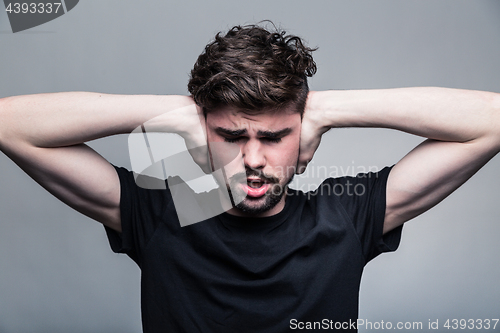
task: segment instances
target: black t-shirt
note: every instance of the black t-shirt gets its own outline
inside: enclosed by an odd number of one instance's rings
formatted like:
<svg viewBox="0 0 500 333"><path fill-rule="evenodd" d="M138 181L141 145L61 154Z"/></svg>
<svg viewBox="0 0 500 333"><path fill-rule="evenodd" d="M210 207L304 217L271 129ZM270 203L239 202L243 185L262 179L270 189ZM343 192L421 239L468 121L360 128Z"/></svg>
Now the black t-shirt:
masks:
<svg viewBox="0 0 500 333"><path fill-rule="evenodd" d="M147 190L137 186L132 173L122 168L117 168L121 186L121 202L122 234L106 228L112 251L128 254L141 268L141 299L143 328L145 333L160 332L287 332L308 324L317 328L334 327L335 323L353 322L357 320L359 287L364 264L382 252L395 250L399 244L401 227L382 236L385 209L386 183L390 168L385 168L377 173L361 174L355 177L328 178L313 193L289 190L283 211L273 216L261 218L242 218L225 213L201 222L184 227L180 226L169 190Z"/></svg>

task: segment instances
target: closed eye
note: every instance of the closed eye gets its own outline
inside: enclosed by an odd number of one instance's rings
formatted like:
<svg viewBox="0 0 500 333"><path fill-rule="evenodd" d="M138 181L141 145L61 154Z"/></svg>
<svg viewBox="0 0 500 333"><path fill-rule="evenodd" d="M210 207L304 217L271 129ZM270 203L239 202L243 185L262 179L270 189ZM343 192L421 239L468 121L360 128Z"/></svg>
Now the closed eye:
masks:
<svg viewBox="0 0 500 333"><path fill-rule="evenodd" d="M223 137L225 142L231 143L235 143L244 140L248 140L247 131L246 129L228 129L220 127L216 127L215 131L219 136ZM261 141L271 144L276 144L281 142L282 138L288 135L292 132L292 128L286 128L276 131L270 131L260 130L256 133L260 138Z"/></svg>
<svg viewBox="0 0 500 333"><path fill-rule="evenodd" d="M244 138L242 137L226 137L225 136L224 141L230 143L235 143L242 140Z"/></svg>
<svg viewBox="0 0 500 333"><path fill-rule="evenodd" d="M281 138L269 138L265 137L267 138L261 138L261 140L271 143L277 143L281 142Z"/></svg>
<svg viewBox="0 0 500 333"><path fill-rule="evenodd" d="M244 137L226 137L225 136L224 141L230 143L235 143L240 141L244 139ZM269 138L265 137L260 139L261 140L270 143L279 143L281 142L281 138Z"/></svg>

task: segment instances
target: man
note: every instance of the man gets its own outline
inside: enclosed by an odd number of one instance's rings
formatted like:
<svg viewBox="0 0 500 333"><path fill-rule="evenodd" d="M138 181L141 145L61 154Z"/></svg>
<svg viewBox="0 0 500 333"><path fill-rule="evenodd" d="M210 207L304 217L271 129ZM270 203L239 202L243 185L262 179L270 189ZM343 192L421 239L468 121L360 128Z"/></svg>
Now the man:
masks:
<svg viewBox="0 0 500 333"><path fill-rule="evenodd" d="M500 96L494 93L436 88L413 88L382 90L308 92L307 80L316 70L310 50L296 37L254 26L233 27L226 35L218 34L199 58L192 72L188 88L192 96L121 96L79 92L12 97L0 101L0 148L27 173L54 195L75 209L105 225L113 251L127 253L142 268L142 312L144 332L279 332L302 328L334 328L356 331L359 283L364 265L379 254L397 248L403 223L434 206L467 180L500 150ZM114 167L83 143L89 140L132 131L141 127L147 131L164 131L181 135L189 148L209 146L208 151L192 149L193 160L206 172L215 172L221 165L225 173L216 177L222 189L227 189L231 205L227 212L184 227L180 225L172 189L152 190L137 186L134 175L125 169ZM295 172L301 173L311 160L323 134L332 127L381 127L395 129L428 138L394 166L375 173L325 180L315 192L304 193L287 188ZM206 205L203 193L196 204ZM236 146L237 157L227 151ZM220 206L226 205L221 195Z"/></svg>

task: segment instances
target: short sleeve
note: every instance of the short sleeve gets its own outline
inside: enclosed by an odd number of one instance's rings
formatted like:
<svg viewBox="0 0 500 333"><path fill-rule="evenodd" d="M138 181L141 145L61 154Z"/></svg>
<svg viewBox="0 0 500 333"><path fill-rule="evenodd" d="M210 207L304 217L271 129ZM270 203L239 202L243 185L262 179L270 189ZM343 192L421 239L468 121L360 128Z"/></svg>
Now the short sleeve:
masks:
<svg viewBox="0 0 500 333"><path fill-rule="evenodd" d="M399 227L383 235L383 230L386 206L386 190L387 180L392 167L386 167L378 172L361 173L354 177L344 177L331 179L329 184L332 188L333 192L340 202L350 222L353 226L358 236L366 263L380 254L384 252L395 251L398 247L400 242L402 231L402 226Z"/></svg>
<svg viewBox="0 0 500 333"><path fill-rule="evenodd" d="M141 266L143 252L149 241L161 222L163 218L164 213L171 202L170 192L166 189L147 189L137 186L133 172L126 170L128 169L114 166L120 181L120 195L121 233L105 226L106 233L112 250L116 253L125 253L131 258L140 266Z"/></svg>

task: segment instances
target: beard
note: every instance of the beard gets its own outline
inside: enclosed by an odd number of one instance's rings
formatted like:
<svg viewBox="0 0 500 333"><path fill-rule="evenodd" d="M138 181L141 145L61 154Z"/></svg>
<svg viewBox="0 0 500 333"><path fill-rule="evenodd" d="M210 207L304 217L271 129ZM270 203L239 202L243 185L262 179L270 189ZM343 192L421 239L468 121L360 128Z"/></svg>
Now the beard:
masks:
<svg viewBox="0 0 500 333"><path fill-rule="evenodd" d="M255 216L268 211L275 207L282 199L286 192L287 186L293 181L294 173L282 184L280 184L280 180L276 177L268 175L265 175L261 172L251 169L247 169L246 173L239 173L230 177L226 185L233 207L248 215ZM262 181L270 184L269 188L263 196L256 198L251 197L246 194L241 185L247 183L247 177L251 177L259 177Z"/></svg>

